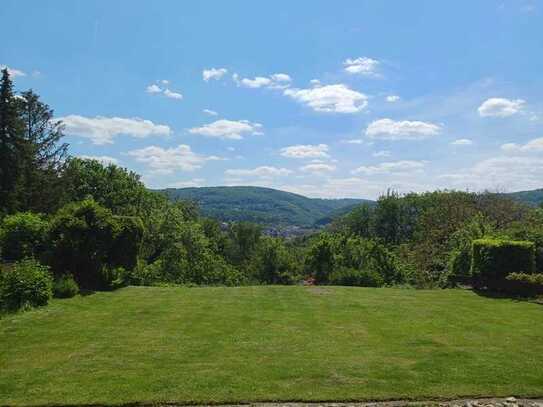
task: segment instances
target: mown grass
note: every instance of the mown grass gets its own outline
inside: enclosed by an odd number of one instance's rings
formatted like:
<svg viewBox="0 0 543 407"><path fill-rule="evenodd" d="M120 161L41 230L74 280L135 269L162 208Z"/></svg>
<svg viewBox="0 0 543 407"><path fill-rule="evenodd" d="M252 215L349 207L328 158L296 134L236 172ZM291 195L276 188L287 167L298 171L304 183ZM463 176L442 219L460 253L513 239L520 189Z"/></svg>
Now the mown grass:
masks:
<svg viewBox="0 0 543 407"><path fill-rule="evenodd" d="M73 404L113 404L135 402L187 402L207 403L274 400L339 400L451 398L461 396L543 396L543 306L533 303L481 297L467 290L420 290L323 287L268 287L234 288L129 288L65 300L54 300L49 307L5 317L0 320L0 405Z"/></svg>

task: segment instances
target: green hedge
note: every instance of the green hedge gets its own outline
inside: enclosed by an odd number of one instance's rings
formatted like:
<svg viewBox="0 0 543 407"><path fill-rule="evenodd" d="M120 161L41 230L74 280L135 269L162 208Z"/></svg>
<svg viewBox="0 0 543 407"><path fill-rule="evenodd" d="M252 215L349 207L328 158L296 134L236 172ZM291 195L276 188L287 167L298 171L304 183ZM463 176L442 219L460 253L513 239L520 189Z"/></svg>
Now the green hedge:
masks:
<svg viewBox="0 0 543 407"><path fill-rule="evenodd" d="M543 294L543 274L510 273L506 278L509 284L507 289L509 293L510 293L522 296L534 296L539 294Z"/></svg>
<svg viewBox="0 0 543 407"><path fill-rule="evenodd" d="M473 241L472 248L472 256L471 271L474 285L479 288L485 287L490 289L501 290L507 289L508 283L506 277L512 273L520 273L533 274L535 271L535 247L534 243L526 241L514 241L494 239L479 239Z"/></svg>

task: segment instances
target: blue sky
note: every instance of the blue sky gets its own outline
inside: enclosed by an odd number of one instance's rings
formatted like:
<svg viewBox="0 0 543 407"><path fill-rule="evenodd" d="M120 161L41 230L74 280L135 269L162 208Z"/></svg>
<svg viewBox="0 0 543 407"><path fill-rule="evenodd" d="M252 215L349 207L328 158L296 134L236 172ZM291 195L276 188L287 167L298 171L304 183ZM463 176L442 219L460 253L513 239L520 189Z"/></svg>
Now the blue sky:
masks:
<svg viewBox="0 0 543 407"><path fill-rule="evenodd" d="M17 90L35 89L63 121L72 154L109 160L140 173L148 187L239 185L269 186L310 196L375 198L389 187L403 192L453 188L457 189L513 191L543 187L543 2L539 0L484 1L281 1L267 2L235 1L41 1L3 0L0 12L3 44L0 50L0 64L10 68Z"/></svg>

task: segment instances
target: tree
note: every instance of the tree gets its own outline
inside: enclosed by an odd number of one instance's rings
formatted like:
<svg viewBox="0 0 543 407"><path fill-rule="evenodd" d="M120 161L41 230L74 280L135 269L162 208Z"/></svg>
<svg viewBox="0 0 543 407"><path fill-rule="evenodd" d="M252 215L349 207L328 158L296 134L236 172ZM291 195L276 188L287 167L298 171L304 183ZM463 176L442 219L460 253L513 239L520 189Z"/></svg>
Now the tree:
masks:
<svg viewBox="0 0 543 407"><path fill-rule="evenodd" d="M60 174L63 168L67 154L68 144L59 142L64 135L62 131L62 123L54 118L54 111L46 104L40 101L39 96L31 90L22 93L18 101L19 116L24 124L24 131L19 139L19 151L18 158L21 171L16 190L16 198L20 210L30 210L40 212L52 212L60 206L63 188L61 181Z"/></svg>
<svg viewBox="0 0 543 407"><path fill-rule="evenodd" d="M23 123L18 113L17 102L13 92L13 85L8 72L7 68L2 70L2 78L0 82L0 214L13 212L16 206L16 202L14 193L19 176L18 159L18 140L23 130Z"/></svg>

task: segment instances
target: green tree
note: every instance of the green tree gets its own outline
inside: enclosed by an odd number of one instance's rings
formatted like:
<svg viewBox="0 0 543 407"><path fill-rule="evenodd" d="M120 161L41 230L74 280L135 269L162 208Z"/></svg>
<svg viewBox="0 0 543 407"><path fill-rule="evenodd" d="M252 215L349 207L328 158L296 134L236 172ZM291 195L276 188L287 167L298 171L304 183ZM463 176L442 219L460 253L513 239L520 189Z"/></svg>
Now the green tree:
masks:
<svg viewBox="0 0 543 407"><path fill-rule="evenodd" d="M0 252L3 259L9 261L14 261L21 260L27 257L39 257L44 252L45 248L48 224L46 220L41 215L29 212L7 215L2 221L0 227Z"/></svg>
<svg viewBox="0 0 543 407"><path fill-rule="evenodd" d="M37 94L30 90L22 93L18 100L19 114L24 124L24 131L20 139L19 152L20 175L18 180L16 197L19 209L40 212L51 212L58 209L64 189L60 177L67 154L68 145L60 142L64 136L61 122L54 119L54 112L48 105L42 102Z"/></svg>
<svg viewBox="0 0 543 407"><path fill-rule="evenodd" d="M14 212L17 205L15 194L16 185L19 177L19 163L18 158L20 143L20 139L24 126L18 112L18 106L16 98L14 97L13 86L7 68L2 70L2 77L0 83L0 214Z"/></svg>
<svg viewBox="0 0 543 407"><path fill-rule="evenodd" d="M295 258L285 246L281 239L267 237L263 237L260 241L254 260L254 265L258 281L263 283L272 284L293 284L299 277L300 272Z"/></svg>

